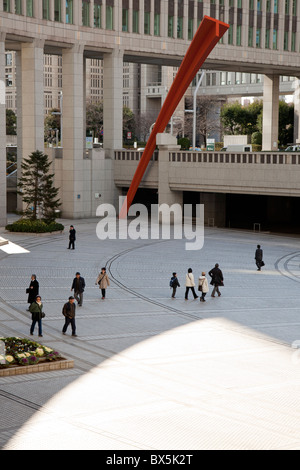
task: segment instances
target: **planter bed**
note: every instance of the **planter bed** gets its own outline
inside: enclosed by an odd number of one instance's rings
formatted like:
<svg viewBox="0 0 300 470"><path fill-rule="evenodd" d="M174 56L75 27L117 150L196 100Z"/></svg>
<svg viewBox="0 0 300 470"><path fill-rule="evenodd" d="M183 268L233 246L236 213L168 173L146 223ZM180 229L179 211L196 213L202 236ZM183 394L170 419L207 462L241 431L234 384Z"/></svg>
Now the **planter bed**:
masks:
<svg viewBox="0 0 300 470"><path fill-rule="evenodd" d="M0 369L0 377L14 376L17 375L34 373L39 372L51 371L56 370L69 369L74 367L74 360L61 359L54 362L44 362L40 361L38 364L26 366L17 365L13 365Z"/></svg>
<svg viewBox="0 0 300 470"><path fill-rule="evenodd" d="M68 360L61 356L60 353L51 348L25 338L13 337L9 337L7 338L0 338L0 377L7 376L25 374L37 372L42 372L52 370L68 369L74 367L74 360Z"/></svg>

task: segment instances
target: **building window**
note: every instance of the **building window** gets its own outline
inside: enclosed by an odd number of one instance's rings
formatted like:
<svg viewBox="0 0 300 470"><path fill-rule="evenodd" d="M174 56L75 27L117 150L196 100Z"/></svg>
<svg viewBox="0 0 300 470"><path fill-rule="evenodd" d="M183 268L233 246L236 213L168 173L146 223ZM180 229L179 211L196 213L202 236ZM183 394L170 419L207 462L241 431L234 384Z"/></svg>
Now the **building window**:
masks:
<svg viewBox="0 0 300 470"><path fill-rule="evenodd" d="M277 50L277 44L278 36L278 32L275 28L273 31L273 49L276 50Z"/></svg>
<svg viewBox="0 0 300 470"><path fill-rule="evenodd" d="M233 25L230 25L228 31L228 44L232 45L233 43Z"/></svg>
<svg viewBox="0 0 300 470"><path fill-rule="evenodd" d="M191 40L193 39L193 20L194 19L190 18L188 20L188 39Z"/></svg>
<svg viewBox="0 0 300 470"><path fill-rule="evenodd" d="M109 5L106 5L106 29L109 30L113 30L113 6Z"/></svg>
<svg viewBox="0 0 300 470"><path fill-rule="evenodd" d="M54 21L59 22L61 22L61 0L55 0L54 3Z"/></svg>
<svg viewBox="0 0 300 470"><path fill-rule="evenodd" d="M295 16L297 15L297 0L293 0L292 9L292 15Z"/></svg>
<svg viewBox="0 0 300 470"><path fill-rule="evenodd" d="M249 0L249 10L254 10L254 0Z"/></svg>
<svg viewBox="0 0 300 470"><path fill-rule="evenodd" d="M242 27L241 25L237 25L236 36L236 44L237 46L241 46L242 38L241 40L242 36Z"/></svg>
<svg viewBox="0 0 300 470"><path fill-rule="evenodd" d="M288 31L284 31L284 50L287 51L288 51L288 42L289 36Z"/></svg>
<svg viewBox="0 0 300 470"><path fill-rule="evenodd" d="M26 16L29 17L33 17L33 0L26 0Z"/></svg>
<svg viewBox="0 0 300 470"><path fill-rule="evenodd" d="M13 79L12 74L6 74L6 85L7 87L11 87L13 84Z"/></svg>
<svg viewBox="0 0 300 470"><path fill-rule="evenodd" d="M97 28L101 28L101 4L99 4L95 2L94 5L94 27Z"/></svg>
<svg viewBox="0 0 300 470"><path fill-rule="evenodd" d="M15 0L15 14L22 15L22 0Z"/></svg>
<svg viewBox="0 0 300 470"><path fill-rule="evenodd" d="M183 37L183 19L182 17L178 17L177 26L177 38L182 39Z"/></svg>
<svg viewBox="0 0 300 470"><path fill-rule="evenodd" d="M262 6L261 3L262 3L261 0L257 0L257 11L261 11Z"/></svg>
<svg viewBox="0 0 300 470"><path fill-rule="evenodd" d="M249 25L248 34L248 47L253 47L253 27L250 27Z"/></svg>
<svg viewBox="0 0 300 470"><path fill-rule="evenodd" d="M145 10L144 15L144 34L149 35L150 35L150 12L146 12Z"/></svg>
<svg viewBox="0 0 300 470"><path fill-rule="evenodd" d="M274 13L278 13L278 0L274 0Z"/></svg>
<svg viewBox="0 0 300 470"><path fill-rule="evenodd" d="M5 65L8 66L12 66L12 53L6 53L6 60Z"/></svg>
<svg viewBox="0 0 300 470"><path fill-rule="evenodd" d="M12 11L9 9L11 8L10 5L10 0L3 0L3 11L8 12Z"/></svg>
<svg viewBox="0 0 300 470"><path fill-rule="evenodd" d="M289 4L290 4L289 0L285 0L285 14L288 15L289 15Z"/></svg>
<svg viewBox="0 0 300 470"><path fill-rule="evenodd" d="M82 26L86 26L87 28L90 24L89 17L89 1L83 0L82 3Z"/></svg>
<svg viewBox="0 0 300 470"><path fill-rule="evenodd" d="M168 16L168 37L173 37L174 23L174 17L172 16Z"/></svg>
<svg viewBox="0 0 300 470"><path fill-rule="evenodd" d="M49 20L50 19L50 15L49 0L43 0L43 19Z"/></svg>
<svg viewBox="0 0 300 470"><path fill-rule="evenodd" d="M261 29L259 28L257 28L256 33L256 47L259 48L261 47Z"/></svg>
<svg viewBox="0 0 300 470"><path fill-rule="evenodd" d="M139 33L139 11L137 10L133 10L132 15L132 32L135 33Z"/></svg>
<svg viewBox="0 0 300 470"><path fill-rule="evenodd" d="M238 0L237 3L237 8L242 8L242 0Z"/></svg>
<svg viewBox="0 0 300 470"><path fill-rule="evenodd" d="M128 32L128 13L129 13L127 8L123 8L122 11L122 31L124 32Z"/></svg>
<svg viewBox="0 0 300 470"><path fill-rule="evenodd" d="M265 48L268 49L270 48L270 29L266 29L265 38Z"/></svg>
<svg viewBox="0 0 300 470"><path fill-rule="evenodd" d="M292 32L291 39L291 51L294 52L296 51L296 32Z"/></svg>
<svg viewBox="0 0 300 470"><path fill-rule="evenodd" d="M154 35L156 36L160 36L160 14L158 13L157 12L154 16Z"/></svg>
<svg viewBox="0 0 300 470"><path fill-rule="evenodd" d="M271 0L266 0L266 10L267 12L271 12Z"/></svg>
<svg viewBox="0 0 300 470"><path fill-rule="evenodd" d="M73 24L73 0L66 0L66 23L69 24Z"/></svg>

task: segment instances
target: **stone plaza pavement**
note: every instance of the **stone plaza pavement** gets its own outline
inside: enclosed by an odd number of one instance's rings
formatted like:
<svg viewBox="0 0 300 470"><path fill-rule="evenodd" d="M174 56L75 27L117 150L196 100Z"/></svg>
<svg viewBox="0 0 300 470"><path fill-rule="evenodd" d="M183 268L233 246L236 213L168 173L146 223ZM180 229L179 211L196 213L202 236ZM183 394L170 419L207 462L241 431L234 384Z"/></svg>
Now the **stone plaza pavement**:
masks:
<svg viewBox="0 0 300 470"><path fill-rule="evenodd" d="M300 237L213 228L206 228L204 248L199 251L186 251L184 240L99 240L96 235L96 219L74 221L63 220L66 229L64 234L40 236L0 232L9 243L0 247L0 336L13 336L29 337L30 316L27 311L25 290L33 273L37 275L46 314L43 324L43 344L55 348L66 357L75 361L74 369L0 378L0 445L3 450L38 449L42 450L73 449L125 450L278 449L300 449L300 351L297 347L300 342ZM225 277L222 297L213 298L208 294L206 303L184 298L185 273L190 266L196 277L204 270L208 272L218 261ZM60 333L63 325L62 306L71 293L70 287L77 270L86 279L83 307L77 309L77 338ZM111 283L104 301L95 281L101 266L106 266ZM254 252L258 242L262 245L266 265L262 272L255 271ZM177 271L181 286L177 291L176 300L171 298L169 280L173 271ZM73 222L77 232L76 250L67 250L69 225Z"/></svg>

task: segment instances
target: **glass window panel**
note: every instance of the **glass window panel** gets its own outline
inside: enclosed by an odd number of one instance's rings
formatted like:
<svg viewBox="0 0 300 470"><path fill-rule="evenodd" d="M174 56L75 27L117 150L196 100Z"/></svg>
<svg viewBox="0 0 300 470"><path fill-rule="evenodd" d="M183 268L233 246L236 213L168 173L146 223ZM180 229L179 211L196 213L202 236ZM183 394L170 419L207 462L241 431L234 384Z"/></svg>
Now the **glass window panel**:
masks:
<svg viewBox="0 0 300 470"><path fill-rule="evenodd" d="M145 10L144 15L144 34L149 35L150 33L150 12L146 12Z"/></svg>
<svg viewBox="0 0 300 470"><path fill-rule="evenodd" d="M73 24L73 0L66 0L66 23L69 24Z"/></svg>
<svg viewBox="0 0 300 470"><path fill-rule="evenodd" d="M133 10L132 15L132 28L134 33L139 33L139 11L137 10Z"/></svg>
<svg viewBox="0 0 300 470"><path fill-rule="evenodd" d="M54 3L54 21L61 22L61 0L55 0Z"/></svg>
<svg viewBox="0 0 300 470"><path fill-rule="evenodd" d="M157 12L154 16L154 35L156 36L160 36L160 14L158 13Z"/></svg>
<svg viewBox="0 0 300 470"><path fill-rule="evenodd" d="M101 5L97 4L94 4L94 27L97 28L101 28Z"/></svg>
<svg viewBox="0 0 300 470"><path fill-rule="evenodd" d="M26 0L26 16L29 17L33 17L33 0Z"/></svg>
<svg viewBox="0 0 300 470"><path fill-rule="evenodd" d="M89 26L89 4L88 2L83 0L82 3L82 25L85 26Z"/></svg>
<svg viewBox="0 0 300 470"><path fill-rule="evenodd" d="M43 0L43 19L50 19L50 13L49 4L49 0Z"/></svg>
<svg viewBox="0 0 300 470"><path fill-rule="evenodd" d="M106 29L111 30L113 30L113 6L107 5L106 6Z"/></svg>
<svg viewBox="0 0 300 470"><path fill-rule="evenodd" d="M15 0L15 13L21 15L22 13L22 0Z"/></svg>

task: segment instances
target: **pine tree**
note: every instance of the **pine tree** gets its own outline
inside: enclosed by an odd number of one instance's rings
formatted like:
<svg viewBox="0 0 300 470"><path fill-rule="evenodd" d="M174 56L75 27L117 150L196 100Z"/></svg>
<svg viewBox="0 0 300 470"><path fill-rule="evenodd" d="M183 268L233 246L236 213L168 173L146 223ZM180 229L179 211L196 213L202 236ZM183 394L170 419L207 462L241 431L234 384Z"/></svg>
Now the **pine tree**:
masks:
<svg viewBox="0 0 300 470"><path fill-rule="evenodd" d="M21 165L22 171L22 175L18 181L18 192L22 197L23 202L26 206L23 212L23 215L31 220L41 219L48 223L54 221L56 217L55 210L61 205L60 201L57 197L59 189L55 188L53 182L54 174L49 174L51 163L48 159L49 156L38 150L31 154L28 158L23 161Z"/></svg>

